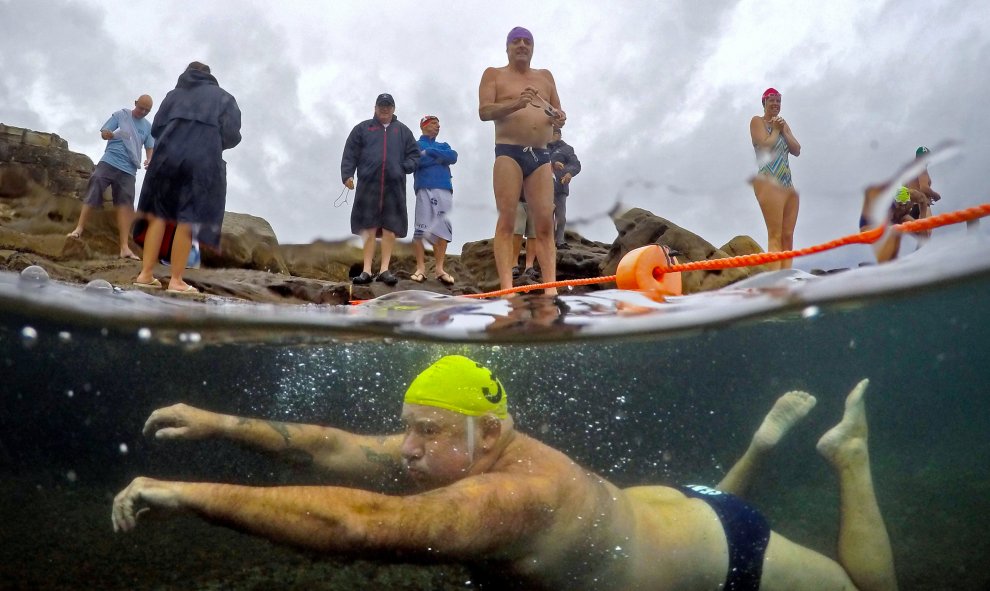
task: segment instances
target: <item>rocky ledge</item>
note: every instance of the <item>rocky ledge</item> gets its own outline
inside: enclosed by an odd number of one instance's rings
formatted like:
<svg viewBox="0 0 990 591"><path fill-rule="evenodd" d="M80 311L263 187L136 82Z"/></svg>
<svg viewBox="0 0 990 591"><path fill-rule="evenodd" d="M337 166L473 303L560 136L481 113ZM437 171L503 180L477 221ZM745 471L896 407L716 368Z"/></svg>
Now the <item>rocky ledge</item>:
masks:
<svg viewBox="0 0 990 591"><path fill-rule="evenodd" d="M415 266L412 248L408 243L397 243L391 267L400 281L393 288L380 283L353 287L349 279L361 270L362 254L360 246L356 241L316 242L309 244L280 244L268 221L244 213L225 212L220 252L203 251L201 268L186 271L185 279L204 293L258 302L344 304L354 299L370 299L392 291L416 289L448 294L482 293L498 289L491 239L463 244L461 255L448 255L447 269L458 281L449 288L431 277L421 284L408 279ZM99 278L129 290L141 263L117 257L116 228L112 207L95 212L83 236L78 239L65 236L73 229L82 205L81 198L94 165L87 156L69 151L67 143L56 135L0 124L0 270L19 271L30 265L42 265L53 279L80 284ZM630 250L649 244L666 245L682 254L681 260L694 261L763 252L753 239L740 235L718 249L698 236L644 209L631 209L614 218L618 236L612 244L590 241L571 230L565 234L569 248L558 251L558 280L613 275L620 259ZM717 289L764 270L760 267L686 273L683 280L685 293ZM575 287L575 293L614 288L614 283ZM155 275L168 279L168 267L162 266Z"/></svg>

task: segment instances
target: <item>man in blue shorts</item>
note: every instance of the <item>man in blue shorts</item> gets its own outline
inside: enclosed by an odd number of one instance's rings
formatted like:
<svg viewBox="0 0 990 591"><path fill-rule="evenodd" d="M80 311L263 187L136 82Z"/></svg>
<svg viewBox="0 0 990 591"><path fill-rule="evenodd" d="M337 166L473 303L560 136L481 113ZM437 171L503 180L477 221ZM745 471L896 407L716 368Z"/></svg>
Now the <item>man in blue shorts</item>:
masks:
<svg viewBox="0 0 990 591"><path fill-rule="evenodd" d="M146 169L153 153L154 139L151 134L151 125L146 118L153 105L152 97L142 94L134 103L134 109L123 109L114 113L101 128L101 136L107 143L104 154L98 163L89 182L77 226L66 237L77 239L81 237L93 208L103 208L103 195L107 187L111 188L112 199L117 213L119 256L126 259L141 260L129 248L130 229L134 213L134 204L137 168L142 165L140 153L142 147L146 150L143 165Z"/></svg>
<svg viewBox="0 0 990 591"><path fill-rule="evenodd" d="M562 127L567 119L561 108L554 79L549 70L530 68L534 43L531 32L521 27L514 27L506 38L506 51L509 61L506 66L486 68L479 89L479 116L482 121L495 121L495 161L493 169L493 183L498 216L494 238L494 251L501 289L512 288L512 268L515 264L514 258L513 233L520 193L524 193L535 230L534 245L544 279L550 283L556 280L556 254L554 244L553 193L553 174L547 145L551 139L553 126ZM547 293L555 294L557 289L548 289Z"/></svg>
<svg viewBox="0 0 990 591"><path fill-rule="evenodd" d="M443 269L447 245L452 239L452 230L449 214L452 208L452 187L450 165L457 163L458 154L447 143L435 141L441 125L437 116L425 115L420 122L422 134L417 143L420 150L420 160L414 174L414 188L416 196L415 219L413 242L416 259L416 270L410 277L413 281L422 282L426 279L424 239L432 244L435 258L435 278L445 285L452 286L456 280Z"/></svg>

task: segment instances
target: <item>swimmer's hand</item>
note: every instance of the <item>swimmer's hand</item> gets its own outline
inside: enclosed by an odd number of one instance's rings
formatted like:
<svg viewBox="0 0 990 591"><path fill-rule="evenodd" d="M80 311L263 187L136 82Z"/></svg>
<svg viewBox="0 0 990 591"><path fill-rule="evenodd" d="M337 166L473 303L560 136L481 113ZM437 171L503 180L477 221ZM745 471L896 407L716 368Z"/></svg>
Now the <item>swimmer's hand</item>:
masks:
<svg viewBox="0 0 990 591"><path fill-rule="evenodd" d="M171 406L158 409L152 412L145 424L142 432L146 436L161 440L181 439L186 440L198 440L215 436L220 433L222 415L180 403Z"/></svg>
<svg viewBox="0 0 990 591"><path fill-rule="evenodd" d="M353 190L354 188L354 181L353 177L349 177L344 183L344 184L348 189Z"/></svg>
<svg viewBox="0 0 990 591"><path fill-rule="evenodd" d="M112 132L108 130L101 130L101 138L105 140L108 140L113 139L113 132Z"/></svg>
<svg viewBox="0 0 990 591"><path fill-rule="evenodd" d="M171 483L138 476L114 498L111 516L114 532L129 532L136 527L138 518L143 514L153 509L177 510L182 507L178 491L174 488L178 483Z"/></svg>
<svg viewBox="0 0 990 591"><path fill-rule="evenodd" d="M562 128L565 124L566 120L566 114L563 110L555 109L550 108L554 111L554 115L551 117L553 125L558 128Z"/></svg>

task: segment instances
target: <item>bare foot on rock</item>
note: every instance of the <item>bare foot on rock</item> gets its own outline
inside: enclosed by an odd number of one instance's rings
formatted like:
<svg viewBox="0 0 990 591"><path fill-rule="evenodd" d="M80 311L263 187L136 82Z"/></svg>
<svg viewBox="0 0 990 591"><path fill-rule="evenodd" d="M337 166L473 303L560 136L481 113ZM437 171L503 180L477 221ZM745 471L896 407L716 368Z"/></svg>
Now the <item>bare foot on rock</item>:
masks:
<svg viewBox="0 0 990 591"><path fill-rule="evenodd" d="M773 407L767 415L753 437L753 446L763 450L774 447L787 432L810 412L817 402L815 397L805 391L789 391L778 398Z"/></svg>
<svg viewBox="0 0 990 591"><path fill-rule="evenodd" d="M71 238L78 239L80 238L83 232L83 230L76 228L71 232L66 235L67 238Z"/></svg>
<svg viewBox="0 0 990 591"><path fill-rule="evenodd" d="M866 451L867 427L864 396L869 380L864 378L855 386L846 399L844 415L841 421L822 436L818 442L816 447L819 453L832 464L838 466L861 455Z"/></svg>

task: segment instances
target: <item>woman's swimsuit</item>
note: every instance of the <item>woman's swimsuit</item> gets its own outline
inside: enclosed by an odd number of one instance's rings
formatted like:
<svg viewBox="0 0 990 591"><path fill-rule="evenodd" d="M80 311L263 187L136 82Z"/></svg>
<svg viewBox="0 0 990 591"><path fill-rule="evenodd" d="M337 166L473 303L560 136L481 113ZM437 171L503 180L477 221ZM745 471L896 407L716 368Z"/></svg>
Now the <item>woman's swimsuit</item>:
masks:
<svg viewBox="0 0 990 591"><path fill-rule="evenodd" d="M792 187L792 182L791 173L788 160L789 148L787 143L782 133L781 133L773 147L768 151L754 146L760 166L757 174L769 176L775 179L782 187ZM764 122L767 133L772 133L772 127Z"/></svg>

